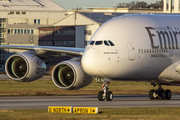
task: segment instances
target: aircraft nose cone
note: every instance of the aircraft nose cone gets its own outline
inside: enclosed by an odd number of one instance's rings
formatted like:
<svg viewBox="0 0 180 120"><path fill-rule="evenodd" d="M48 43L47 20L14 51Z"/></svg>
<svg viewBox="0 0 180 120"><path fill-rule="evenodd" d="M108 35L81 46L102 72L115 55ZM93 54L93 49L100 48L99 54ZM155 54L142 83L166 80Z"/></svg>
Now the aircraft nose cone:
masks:
<svg viewBox="0 0 180 120"><path fill-rule="evenodd" d="M88 74L94 76L95 76L99 74L99 57L97 52L93 49L89 49L84 52L86 53L84 53L81 61L83 70Z"/></svg>

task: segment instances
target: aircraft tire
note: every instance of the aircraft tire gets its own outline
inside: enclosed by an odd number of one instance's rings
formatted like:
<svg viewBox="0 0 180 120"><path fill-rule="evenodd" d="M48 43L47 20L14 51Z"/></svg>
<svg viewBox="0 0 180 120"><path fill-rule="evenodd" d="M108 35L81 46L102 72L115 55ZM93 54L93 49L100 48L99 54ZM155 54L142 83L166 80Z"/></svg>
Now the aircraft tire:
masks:
<svg viewBox="0 0 180 120"><path fill-rule="evenodd" d="M166 95L164 90L162 89L158 91L157 89L158 96L158 99L163 100L166 98Z"/></svg>
<svg viewBox="0 0 180 120"><path fill-rule="evenodd" d="M170 100L172 95L170 90L168 88L165 92L166 96L165 98L166 100Z"/></svg>
<svg viewBox="0 0 180 120"><path fill-rule="evenodd" d="M98 100L100 101L104 101L105 99L103 95L104 95L104 92L102 91L101 90L98 94Z"/></svg>
<svg viewBox="0 0 180 120"><path fill-rule="evenodd" d="M108 91L106 94L106 100L108 101L112 101L113 99L113 95L111 91Z"/></svg>
<svg viewBox="0 0 180 120"><path fill-rule="evenodd" d="M152 88L149 92L149 96L150 100L155 100L156 98L156 91L153 89Z"/></svg>

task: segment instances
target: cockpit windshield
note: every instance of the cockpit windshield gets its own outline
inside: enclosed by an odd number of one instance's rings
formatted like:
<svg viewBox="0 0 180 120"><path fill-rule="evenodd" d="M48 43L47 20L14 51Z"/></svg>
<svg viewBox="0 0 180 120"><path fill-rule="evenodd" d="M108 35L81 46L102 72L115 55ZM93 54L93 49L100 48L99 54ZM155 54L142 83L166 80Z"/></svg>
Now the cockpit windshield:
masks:
<svg viewBox="0 0 180 120"><path fill-rule="evenodd" d="M105 39L104 43L106 46L110 46L110 45Z"/></svg>
<svg viewBox="0 0 180 120"><path fill-rule="evenodd" d="M115 45L112 41L108 40L108 42L109 42L111 46L115 46Z"/></svg>
<svg viewBox="0 0 180 120"><path fill-rule="evenodd" d="M108 40L103 40L105 41L92 41L91 40L90 45L94 45L95 42L95 45L102 45L103 44L107 46L115 46L115 45L112 41Z"/></svg>
<svg viewBox="0 0 180 120"><path fill-rule="evenodd" d="M95 41L91 41L90 45L94 45Z"/></svg>
<svg viewBox="0 0 180 120"><path fill-rule="evenodd" d="M96 41L95 45L99 45L103 44L103 41Z"/></svg>

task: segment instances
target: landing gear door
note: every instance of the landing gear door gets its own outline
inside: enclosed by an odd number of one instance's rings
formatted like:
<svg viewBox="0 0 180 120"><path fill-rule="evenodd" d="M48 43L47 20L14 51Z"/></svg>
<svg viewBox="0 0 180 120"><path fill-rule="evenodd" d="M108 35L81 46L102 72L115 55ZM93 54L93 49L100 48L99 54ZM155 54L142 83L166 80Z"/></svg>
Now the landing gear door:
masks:
<svg viewBox="0 0 180 120"><path fill-rule="evenodd" d="M135 47L134 43L131 42L127 44L128 46L128 56L129 60L134 61L135 59L135 54L136 56L135 51Z"/></svg>

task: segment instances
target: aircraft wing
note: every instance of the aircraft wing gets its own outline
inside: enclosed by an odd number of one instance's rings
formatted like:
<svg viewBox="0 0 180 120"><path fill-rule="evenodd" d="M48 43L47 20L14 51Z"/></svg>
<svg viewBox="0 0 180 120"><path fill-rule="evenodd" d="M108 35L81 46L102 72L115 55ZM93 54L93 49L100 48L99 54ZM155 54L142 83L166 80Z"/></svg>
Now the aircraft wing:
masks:
<svg viewBox="0 0 180 120"><path fill-rule="evenodd" d="M58 47L44 46L24 46L18 45L20 46L16 45L0 45L0 49L12 49L27 50L35 50L50 51L60 53L64 53L72 55L81 55L79 56L83 55L84 49L85 48L79 48L65 47Z"/></svg>

